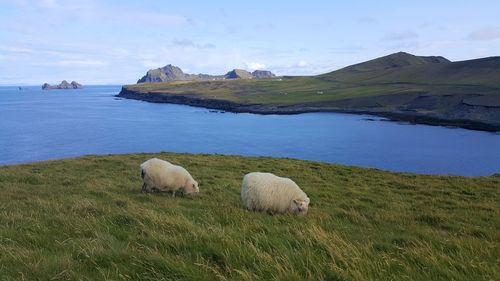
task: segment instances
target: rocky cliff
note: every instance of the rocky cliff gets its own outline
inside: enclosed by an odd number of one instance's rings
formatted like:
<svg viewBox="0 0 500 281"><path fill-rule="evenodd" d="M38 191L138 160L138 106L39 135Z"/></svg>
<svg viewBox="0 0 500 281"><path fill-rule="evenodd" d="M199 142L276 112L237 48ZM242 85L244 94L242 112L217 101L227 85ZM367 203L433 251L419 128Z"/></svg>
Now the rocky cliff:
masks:
<svg viewBox="0 0 500 281"><path fill-rule="evenodd" d="M256 70L252 72L252 77L255 78L270 78L275 77L275 73L274 75L271 71L263 70Z"/></svg>
<svg viewBox="0 0 500 281"><path fill-rule="evenodd" d="M250 79L252 78L252 74L249 72L245 70L241 69L233 69L233 70L228 72L225 76L228 79Z"/></svg>
<svg viewBox="0 0 500 281"><path fill-rule="evenodd" d="M69 83L65 80L64 80L58 85L51 85L47 83L45 83L42 85L42 89L44 90L57 89L81 89L83 86L80 84L74 81L73 81L70 83Z"/></svg>
<svg viewBox="0 0 500 281"><path fill-rule="evenodd" d="M264 70L257 70L251 73L245 70L241 69L234 69L223 75L195 74L188 74L183 72L179 67L170 64L161 68L153 69L148 71L142 78L137 81L137 83L156 83L176 81L201 80L211 80L234 79L250 79L254 78L258 79L263 78L270 78L275 76L272 72Z"/></svg>

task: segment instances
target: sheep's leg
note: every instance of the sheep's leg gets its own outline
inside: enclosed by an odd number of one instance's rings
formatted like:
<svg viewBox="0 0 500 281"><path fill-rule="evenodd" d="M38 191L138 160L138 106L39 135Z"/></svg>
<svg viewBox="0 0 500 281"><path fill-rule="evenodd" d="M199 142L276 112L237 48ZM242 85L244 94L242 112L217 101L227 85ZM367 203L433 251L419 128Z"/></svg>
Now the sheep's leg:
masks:
<svg viewBox="0 0 500 281"><path fill-rule="evenodd" d="M146 189L147 187L146 183L143 183L143 185L141 191L142 193L146 193Z"/></svg>
<svg viewBox="0 0 500 281"><path fill-rule="evenodd" d="M172 198L176 197L175 196L175 191L173 191L172 194Z"/></svg>

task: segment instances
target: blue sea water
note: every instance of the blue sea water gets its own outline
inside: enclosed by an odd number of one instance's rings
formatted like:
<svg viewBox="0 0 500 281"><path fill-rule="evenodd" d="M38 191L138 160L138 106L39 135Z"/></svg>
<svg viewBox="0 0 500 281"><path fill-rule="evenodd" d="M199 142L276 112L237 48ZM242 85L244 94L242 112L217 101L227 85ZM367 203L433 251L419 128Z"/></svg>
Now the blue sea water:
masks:
<svg viewBox="0 0 500 281"><path fill-rule="evenodd" d="M331 113L311 113L296 115L265 115L222 113L200 108L178 105L149 103L140 101L114 98L121 86L88 86L80 90L57 90L43 91L38 87L0 87L0 165L63 158L91 154L129 153L170 151L176 152L234 154L241 155L287 157L377 168L387 170L434 174L448 174L474 176L500 173L500 134L462 129L392 122L373 116Z"/></svg>

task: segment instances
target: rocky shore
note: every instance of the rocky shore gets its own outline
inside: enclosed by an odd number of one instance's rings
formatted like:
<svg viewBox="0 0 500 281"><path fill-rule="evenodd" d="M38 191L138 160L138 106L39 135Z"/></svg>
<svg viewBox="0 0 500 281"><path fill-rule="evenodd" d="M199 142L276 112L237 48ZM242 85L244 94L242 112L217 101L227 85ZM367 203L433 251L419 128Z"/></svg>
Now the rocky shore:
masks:
<svg viewBox="0 0 500 281"><path fill-rule="evenodd" d="M139 100L149 102L179 104L238 113L273 114L296 114L312 112L332 112L376 115L395 121L401 121L419 124L460 127L468 129L495 132L500 131L500 109L497 105L489 106L469 103L472 97L452 97L461 101L458 105L451 100L446 101L455 108L449 112L440 114L430 110L426 113L415 109L425 99L425 95L417 95L403 107L401 106L396 109L390 110L371 105L378 99L388 98L383 96L370 98L360 98L319 104L315 103L289 104L282 105L272 104L241 104L224 100L207 98L194 94L147 93L127 89L125 85L116 97ZM391 99L409 99L408 95L391 94ZM483 116L484 119L465 118L469 116ZM450 96L442 95L440 99L449 99ZM437 99L433 95L430 99ZM436 105L436 100L431 102Z"/></svg>

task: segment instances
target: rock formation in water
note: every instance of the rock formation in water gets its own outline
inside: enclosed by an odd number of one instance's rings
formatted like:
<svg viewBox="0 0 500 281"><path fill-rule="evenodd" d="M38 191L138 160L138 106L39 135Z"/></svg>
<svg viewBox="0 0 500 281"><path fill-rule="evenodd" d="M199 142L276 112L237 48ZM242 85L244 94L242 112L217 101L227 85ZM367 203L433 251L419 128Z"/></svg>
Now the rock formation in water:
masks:
<svg viewBox="0 0 500 281"><path fill-rule="evenodd" d="M64 80L58 85L51 85L47 83L45 83L42 85L42 89L44 90L57 89L81 89L83 86L80 84L74 81L73 81L70 83L69 83L65 80Z"/></svg>

